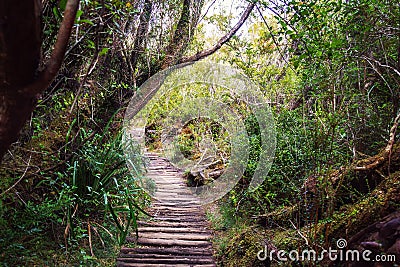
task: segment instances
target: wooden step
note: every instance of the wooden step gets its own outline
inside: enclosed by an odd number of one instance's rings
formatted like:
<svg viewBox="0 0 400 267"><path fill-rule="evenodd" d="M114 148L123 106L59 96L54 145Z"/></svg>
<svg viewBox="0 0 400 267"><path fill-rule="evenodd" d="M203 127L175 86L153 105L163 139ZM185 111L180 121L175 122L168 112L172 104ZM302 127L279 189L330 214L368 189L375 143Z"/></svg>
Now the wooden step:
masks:
<svg viewBox="0 0 400 267"><path fill-rule="evenodd" d="M206 234L211 232L210 231L206 229L199 228L181 227L139 227L138 230L138 232L142 233L146 232L171 233L202 233Z"/></svg>
<svg viewBox="0 0 400 267"><path fill-rule="evenodd" d="M216 265L214 264L161 264L155 263L157 264L139 263L131 263L121 262L117 262L117 267L216 267Z"/></svg>
<svg viewBox="0 0 400 267"><path fill-rule="evenodd" d="M153 257L137 258L138 257L132 258L117 258L117 261L123 261L127 263L141 263L162 264L211 264L215 261L211 258L207 257L200 257L192 256L194 257L184 256L174 256L174 258L166 257L158 257L157 255L153 254L149 254L149 256L154 255Z"/></svg>
<svg viewBox="0 0 400 267"><path fill-rule="evenodd" d="M201 208L197 207L183 207L167 206L163 206L161 203L160 206L155 207L155 206L150 207L149 211L150 210L152 211L156 211L160 210L163 211L180 212L202 212Z"/></svg>
<svg viewBox="0 0 400 267"><path fill-rule="evenodd" d="M172 247L138 247L132 248L122 247L120 252L127 256L127 254L141 257L138 255L143 254L154 254L177 255L193 255L212 256L212 250L210 247L209 249L205 248L197 248L189 247L191 248L179 247L180 248Z"/></svg>
<svg viewBox="0 0 400 267"><path fill-rule="evenodd" d="M186 217L186 219L191 220L194 218L202 219L203 220L205 219L205 215L199 212L186 213L178 212L171 212L159 211L157 212L152 212L153 217L152 218L164 217L181 218L183 221ZM150 212L149 210L148 212Z"/></svg>
<svg viewBox="0 0 400 267"><path fill-rule="evenodd" d="M179 233L173 232L175 233L153 232L143 232L139 233L139 238L151 238L157 235L157 239L170 239L191 240L202 240L204 241L209 240L213 237L209 234L189 233Z"/></svg>
<svg viewBox="0 0 400 267"><path fill-rule="evenodd" d="M200 240L201 241L195 240L174 239L164 240L166 239L150 238L143 238L139 237L136 242L136 238L133 238L127 237L126 241L131 242L135 242L139 245L152 246L169 246L167 247L175 246L179 246L186 247L190 246L195 247L210 247L211 245L210 241L206 241Z"/></svg>
<svg viewBox="0 0 400 267"><path fill-rule="evenodd" d="M193 216L195 217L189 216L190 217L182 216L175 217L171 216L156 216L151 219L152 221L156 221L173 222L203 222L205 218Z"/></svg>
<svg viewBox="0 0 400 267"><path fill-rule="evenodd" d="M204 221L190 222L172 222L152 221L146 221L148 222L142 221L138 221L138 225L143 226L163 227L206 227L209 225L208 223Z"/></svg>

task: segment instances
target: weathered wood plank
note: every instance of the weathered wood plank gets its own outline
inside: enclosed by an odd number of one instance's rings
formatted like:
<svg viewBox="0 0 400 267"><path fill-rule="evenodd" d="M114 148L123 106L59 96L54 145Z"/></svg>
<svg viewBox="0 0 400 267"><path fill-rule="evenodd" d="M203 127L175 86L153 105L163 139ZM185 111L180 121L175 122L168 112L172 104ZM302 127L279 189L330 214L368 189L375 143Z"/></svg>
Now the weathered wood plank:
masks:
<svg viewBox="0 0 400 267"><path fill-rule="evenodd" d="M204 221L192 222L168 222L154 221L148 222L138 221L138 225L143 226L163 227L206 227L210 225L208 223Z"/></svg>
<svg viewBox="0 0 400 267"><path fill-rule="evenodd" d="M139 233L139 238L152 238L157 235L157 239L174 239L200 241L208 241L213 237L209 234L182 233L178 233L174 232L175 233L153 232L143 232Z"/></svg>
<svg viewBox="0 0 400 267"><path fill-rule="evenodd" d="M193 255L212 256L212 250L210 247L209 249L205 248L200 248L188 247L190 248L181 247L177 248L171 247L162 248L158 247L138 247L132 248L122 247L121 249L121 253L132 255L136 256L140 254L152 254L156 253L162 255L166 254L167 255Z"/></svg>
<svg viewBox="0 0 400 267"><path fill-rule="evenodd" d="M193 258L182 256L176 256L173 258L160 258L156 257L146 258L117 258L117 261L122 261L129 263L148 263L167 264L208 264L213 263L213 259L209 258L210 257L197 258Z"/></svg>
<svg viewBox="0 0 400 267"><path fill-rule="evenodd" d="M153 246L170 246L168 247L175 246L181 246L186 247L190 246L197 247L208 247L212 244L208 241L187 240L179 239L169 239L169 240L154 238L143 238L139 237L137 241L136 240L136 238L127 238L127 241L135 241L140 245Z"/></svg>
<svg viewBox="0 0 400 267"><path fill-rule="evenodd" d="M159 264L137 263L133 263L117 262L117 266L120 267L214 267L217 265L213 264L189 264Z"/></svg>
<svg viewBox="0 0 400 267"><path fill-rule="evenodd" d="M137 229L139 230L138 231L142 233L145 232L150 232L169 233L203 233L208 234L211 232L207 229L197 228L184 227L178 228L180 227L171 228L173 227L141 227Z"/></svg>

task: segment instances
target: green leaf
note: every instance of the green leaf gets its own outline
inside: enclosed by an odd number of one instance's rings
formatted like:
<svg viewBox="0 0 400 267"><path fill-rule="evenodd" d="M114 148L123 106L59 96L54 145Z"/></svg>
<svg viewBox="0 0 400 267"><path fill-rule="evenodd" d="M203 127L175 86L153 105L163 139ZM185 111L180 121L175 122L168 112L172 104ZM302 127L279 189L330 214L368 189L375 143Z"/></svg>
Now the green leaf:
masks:
<svg viewBox="0 0 400 267"><path fill-rule="evenodd" d="M80 17L83 13L83 11L82 10L78 10L76 14L76 19L80 18Z"/></svg>
<svg viewBox="0 0 400 267"><path fill-rule="evenodd" d="M87 40L88 44L88 45L89 48L93 48L94 50L95 46L95 43L91 40Z"/></svg>
<svg viewBox="0 0 400 267"><path fill-rule="evenodd" d="M99 53L99 56L106 55L109 49L110 48L105 48L107 47L103 48Z"/></svg>
<svg viewBox="0 0 400 267"><path fill-rule="evenodd" d="M81 19L83 20L79 20L77 23L81 24L86 23L92 26L95 24L90 20L88 19Z"/></svg>
<svg viewBox="0 0 400 267"><path fill-rule="evenodd" d="M60 12L58 8L57 7L53 7L52 11L53 11L54 16L58 19L61 19L62 17Z"/></svg>

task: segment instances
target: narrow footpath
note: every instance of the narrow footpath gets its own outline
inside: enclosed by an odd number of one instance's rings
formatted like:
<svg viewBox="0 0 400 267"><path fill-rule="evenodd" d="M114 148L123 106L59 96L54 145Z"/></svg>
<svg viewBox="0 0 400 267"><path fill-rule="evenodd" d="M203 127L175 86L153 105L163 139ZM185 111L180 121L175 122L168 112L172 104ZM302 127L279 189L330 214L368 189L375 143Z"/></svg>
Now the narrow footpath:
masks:
<svg viewBox="0 0 400 267"><path fill-rule="evenodd" d="M134 233L127 238L127 246L121 248L120 254L117 260L117 266L155 267L178 266L198 266L209 267L216 266L211 242L212 232L206 219L204 210L196 198L190 191L185 184L181 172L173 166L166 160L154 154L145 154L149 159L149 163L147 176L152 178L155 182L157 190L155 195L158 200L153 200L151 207L146 211L154 217L139 222L138 239Z"/></svg>

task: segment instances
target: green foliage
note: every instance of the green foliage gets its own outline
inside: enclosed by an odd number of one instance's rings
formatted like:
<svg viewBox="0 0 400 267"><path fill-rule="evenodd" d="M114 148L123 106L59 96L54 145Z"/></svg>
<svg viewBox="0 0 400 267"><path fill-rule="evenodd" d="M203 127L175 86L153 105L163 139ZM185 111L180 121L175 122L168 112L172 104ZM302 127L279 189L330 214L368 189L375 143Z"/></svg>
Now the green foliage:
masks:
<svg viewBox="0 0 400 267"><path fill-rule="evenodd" d="M109 257L115 264L116 244L122 244L128 232L135 231L137 216L148 201L145 194L135 186L135 179L127 169L122 151L121 137L118 133L122 125L123 111L119 109L125 106L137 87L157 69L179 18L182 1L150 1L153 7L150 21L145 36L135 36L144 5L136 1L108 0L104 1L84 0L80 4L63 66L54 81L42 95L31 121L24 130L18 143L14 146L11 159L7 160L5 170L1 169L0 196L0 216L1 262L8 266L103 265L102 257ZM65 11L66 0L43 1L42 19L43 23L43 59L49 58ZM133 67L131 58L135 52L139 56L138 64ZM94 256L90 250L89 236L92 237ZM138 40L151 39L143 41L143 47L135 47Z"/></svg>
<svg viewBox="0 0 400 267"><path fill-rule="evenodd" d="M55 172L55 177L47 176L35 185L36 190L42 188L45 193L39 202L34 200L24 200L25 196L14 195L15 204L11 204L6 195L1 197L6 202L0 202L0 225L3 253L1 257L3 262L12 266L16 264L25 264L29 261L52 265L50 253L60 253L58 261L80 262L84 265L95 265L106 259L113 261L115 244L122 245L125 241L126 235L137 230L137 218L148 201L145 194L137 187L135 178L130 172L126 164L121 133L114 134L110 127L115 120L111 119L101 134L80 128L77 138L78 147L65 170ZM90 238L95 254L93 255L82 247L77 249ZM67 142L74 130L75 123L72 123L67 135ZM62 256L61 249L73 257L68 260ZM3 255L17 255L14 257L4 258ZM33 248L39 252L31 254ZM49 240L44 242L40 240Z"/></svg>
<svg viewBox="0 0 400 267"><path fill-rule="evenodd" d="M193 160L197 160L202 157L202 153L205 153L207 148L209 153L213 151L219 154L219 158L227 158L230 153L230 147L226 130L222 126L215 122L206 118L200 118L189 121L183 128L181 133L178 137L178 146L184 156ZM204 142L212 143L212 147L204 147Z"/></svg>
<svg viewBox="0 0 400 267"><path fill-rule="evenodd" d="M277 16L281 27L281 33L293 44L290 50L294 53L291 60L302 78L303 86L310 88L309 95L316 99L312 112L317 115L318 122L320 118L338 121L333 124L345 130L345 137L347 142L352 144L354 150L366 154L370 154L383 144L382 136L387 135L388 123L397 112L399 108L399 92L393 88L398 86L399 76L394 73L397 63L397 48L398 38L391 34L390 26L397 23L394 18L399 16L399 10L395 1L388 1L384 2L365 0L356 2L328 1L306 2L291 1L287 8L291 16L290 23L281 16ZM364 146L367 142L371 146ZM381 67L386 64L386 69Z"/></svg>
<svg viewBox="0 0 400 267"><path fill-rule="evenodd" d="M97 213L100 206L104 212L106 217L112 219L118 231L116 237L119 245L123 244L128 233L131 228L136 229L138 212L143 211L140 207L138 203L143 192L138 188L135 182L135 177L129 172L123 152L122 141L122 133L115 136L109 136L108 125L102 134L94 134L82 132L81 140L85 143L78 151L71 161L73 165L69 167L71 175L70 183L76 197L69 207L68 215L71 215L68 219L69 223L73 221L72 214L76 212L76 206L83 207L82 213L83 217L90 217L91 213Z"/></svg>
<svg viewBox="0 0 400 267"><path fill-rule="evenodd" d="M246 117L246 127L250 140L250 156L244 177L222 202L234 212L220 221L228 221L233 216L250 219L260 215L267 216L268 221L262 223L271 229L272 235L277 235L290 218L294 224L275 242L284 247L286 241L298 249L299 243L293 235L294 227L317 245L331 241L327 238L337 235L339 230L356 232L365 221L361 218L355 219L350 226L344 226L340 220L332 224L332 218L338 214L342 205L351 205L369 198L369 194L377 185L371 175L348 173L342 177L340 174L345 166L349 166L361 158L376 154L386 145L390 127L400 107L399 50L398 21L400 10L396 1L377 1L373 0L351 1L301 1L293 0L281 5L267 1L258 1L261 13L274 15L265 16L249 28L249 36L234 38L215 58L239 67L250 77L261 85L265 94L274 106L277 140L275 159L263 185L253 192L247 191L247 186L256 168L261 147L258 124L251 115ZM223 262L225 256L232 251L231 259L223 264L237 264L241 252L234 250L238 242L232 241L229 231L215 242L220 243L219 254ZM309 190L315 190L311 205L305 193ZM214 17L222 28L226 19ZM330 228L335 228L335 234L328 234ZM283 216L273 216L282 212ZM278 229L270 220L278 224ZM230 226L234 228L241 228L237 225ZM303 229L302 221L307 225ZM319 224L327 226L322 229ZM311 180L316 183L310 186Z"/></svg>
<svg viewBox="0 0 400 267"><path fill-rule="evenodd" d="M227 237L221 239L219 256L229 266L240 262L246 265L252 264L249 254L260 239L241 228L249 218L303 205L305 181L312 177L318 182L315 202L324 210L316 220L314 241L319 245L327 236L317 225L325 225L337 233L348 225L336 207L355 202L366 203L363 209L351 206L345 208L352 225L359 226L360 215L376 202L370 194L376 185L363 177L349 178L335 189L329 175L363 157L374 154L386 144L391 123L400 106L399 46L398 21L400 15L397 1L360 0L356 1L337 1L329 0L307 1L290 0L283 5L276 5L270 1L257 1L262 16L248 28L249 34L232 38L212 59L236 66L259 85L273 107L277 133L277 144L275 161L263 185L252 193L246 189L256 168L261 150L260 129L250 110L228 93L220 94L219 100L230 107L244 122L249 138L250 154L245 174L238 185L221 201L220 210L210 216L218 230L231 229ZM0 189L10 191L0 195L0 260L5 266L28 265L99 265L103 256L114 264L115 244L121 245L128 233L137 228L137 216L148 201L126 166L119 130L124 112L117 112L128 100L142 82L154 73L165 55L165 50L176 26L182 1L152 1L153 10L146 34L138 39L135 33L143 7L134 1L107 0L101 1L86 0L81 2L66 59L65 66L43 97L12 154L13 159L1 173ZM188 121L179 137L179 146L184 155L193 159L200 159L202 140L213 140L219 155L228 163L230 152L227 135L220 124L204 119ZM222 90L194 83L178 93L183 88L175 88L150 111L147 145L159 149L162 126L172 111L186 100L198 97L213 97ZM44 31L43 58L49 58L67 1L44 1L43 14ZM198 28L186 54L193 54L208 46L207 42L220 36L206 37L206 27ZM222 13L206 19L224 34L229 30L232 16ZM295 244L294 229L290 229L275 238L281 244ZM135 45L143 36L145 45L134 52ZM89 251L89 228L95 255ZM137 66L132 66L131 58L137 52ZM296 218L307 220L311 215L306 212ZM389 200L376 206L383 209ZM353 184L360 178L362 186ZM313 231L312 224L307 231Z"/></svg>

